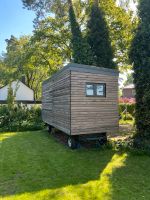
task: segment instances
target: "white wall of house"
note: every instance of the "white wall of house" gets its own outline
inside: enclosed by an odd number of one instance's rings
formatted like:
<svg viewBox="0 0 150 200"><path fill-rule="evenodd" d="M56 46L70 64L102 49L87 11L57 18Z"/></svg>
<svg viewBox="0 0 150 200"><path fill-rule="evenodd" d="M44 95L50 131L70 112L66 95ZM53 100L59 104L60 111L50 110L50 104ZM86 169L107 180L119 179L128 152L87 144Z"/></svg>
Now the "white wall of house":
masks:
<svg viewBox="0 0 150 200"><path fill-rule="evenodd" d="M14 95L16 90L16 96L15 100L18 101L34 101L34 94L33 90L28 87L20 81L13 81L11 84L11 86L13 90L14 93ZM7 85L5 86L4 87L0 89L0 101L4 101L7 100L8 92L8 90L9 86Z"/></svg>

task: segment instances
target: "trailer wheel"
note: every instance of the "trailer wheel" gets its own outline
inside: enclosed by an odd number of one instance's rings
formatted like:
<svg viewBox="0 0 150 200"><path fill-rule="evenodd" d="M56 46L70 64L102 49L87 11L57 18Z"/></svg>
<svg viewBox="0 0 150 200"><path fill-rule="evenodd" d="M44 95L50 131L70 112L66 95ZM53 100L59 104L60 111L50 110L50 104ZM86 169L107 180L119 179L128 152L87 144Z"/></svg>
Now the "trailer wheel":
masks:
<svg viewBox="0 0 150 200"><path fill-rule="evenodd" d="M99 139L99 143L100 145L104 145L107 144L107 135L105 133L101 139Z"/></svg>
<svg viewBox="0 0 150 200"><path fill-rule="evenodd" d="M50 125L48 125L48 131L51 135L52 129L53 127Z"/></svg>
<svg viewBox="0 0 150 200"><path fill-rule="evenodd" d="M74 137L68 137L67 141L68 147L72 149L76 149L78 146L78 140Z"/></svg>

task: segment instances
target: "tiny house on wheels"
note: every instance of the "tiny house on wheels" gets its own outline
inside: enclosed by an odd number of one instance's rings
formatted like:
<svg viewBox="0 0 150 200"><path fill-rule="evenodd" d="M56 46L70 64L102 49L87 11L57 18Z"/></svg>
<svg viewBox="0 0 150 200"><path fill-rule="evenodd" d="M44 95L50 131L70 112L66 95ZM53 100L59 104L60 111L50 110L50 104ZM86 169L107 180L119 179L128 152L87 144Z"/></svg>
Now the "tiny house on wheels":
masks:
<svg viewBox="0 0 150 200"><path fill-rule="evenodd" d="M119 74L117 70L86 65L71 63L64 67L56 73L49 79L43 82L42 97L42 117L44 122L49 125L50 130L54 127L62 131L68 135L68 146L71 148L76 148L80 139L90 139L99 141L100 143L106 141L107 137L107 134L112 134L118 131L119 124L118 121L118 74Z"/></svg>

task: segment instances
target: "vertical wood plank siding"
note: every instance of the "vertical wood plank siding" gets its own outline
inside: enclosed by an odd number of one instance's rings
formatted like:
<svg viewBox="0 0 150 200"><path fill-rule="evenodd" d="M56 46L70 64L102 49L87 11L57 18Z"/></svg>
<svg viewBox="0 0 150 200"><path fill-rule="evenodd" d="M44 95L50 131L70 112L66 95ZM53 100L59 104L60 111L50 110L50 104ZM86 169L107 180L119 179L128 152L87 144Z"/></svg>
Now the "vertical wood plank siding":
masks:
<svg viewBox="0 0 150 200"><path fill-rule="evenodd" d="M118 131L118 80L118 76L113 76L109 75L88 73L82 72L78 72L72 71L71 74L71 135L86 134L105 132L110 132L112 133ZM97 96L92 97L88 97L87 98L85 88L87 82L94 83L106 83L106 97L95 97Z"/></svg>
<svg viewBox="0 0 150 200"><path fill-rule="evenodd" d="M57 128L63 131L68 134L70 134L70 71L68 70L66 70L64 71L54 78L52 78L47 81L43 83L42 98L42 117L44 122Z"/></svg>

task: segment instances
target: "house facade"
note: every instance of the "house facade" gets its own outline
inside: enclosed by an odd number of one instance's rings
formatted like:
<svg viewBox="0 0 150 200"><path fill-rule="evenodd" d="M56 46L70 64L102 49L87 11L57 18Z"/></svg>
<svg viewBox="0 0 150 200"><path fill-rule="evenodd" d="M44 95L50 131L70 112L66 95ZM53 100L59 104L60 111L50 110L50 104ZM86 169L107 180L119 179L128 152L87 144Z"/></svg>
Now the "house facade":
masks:
<svg viewBox="0 0 150 200"><path fill-rule="evenodd" d="M135 88L134 84L129 84L131 85L128 85L123 88L123 93L122 91L123 96L122 94L123 98L135 98Z"/></svg>
<svg viewBox="0 0 150 200"><path fill-rule="evenodd" d="M32 102L34 101L34 91L27 86L22 82L20 81L13 81L11 84L12 90L13 88L13 93L15 96L15 100L21 102L27 101ZM1 88L0 89L0 101L2 102L7 100L8 94L9 85L7 85Z"/></svg>

